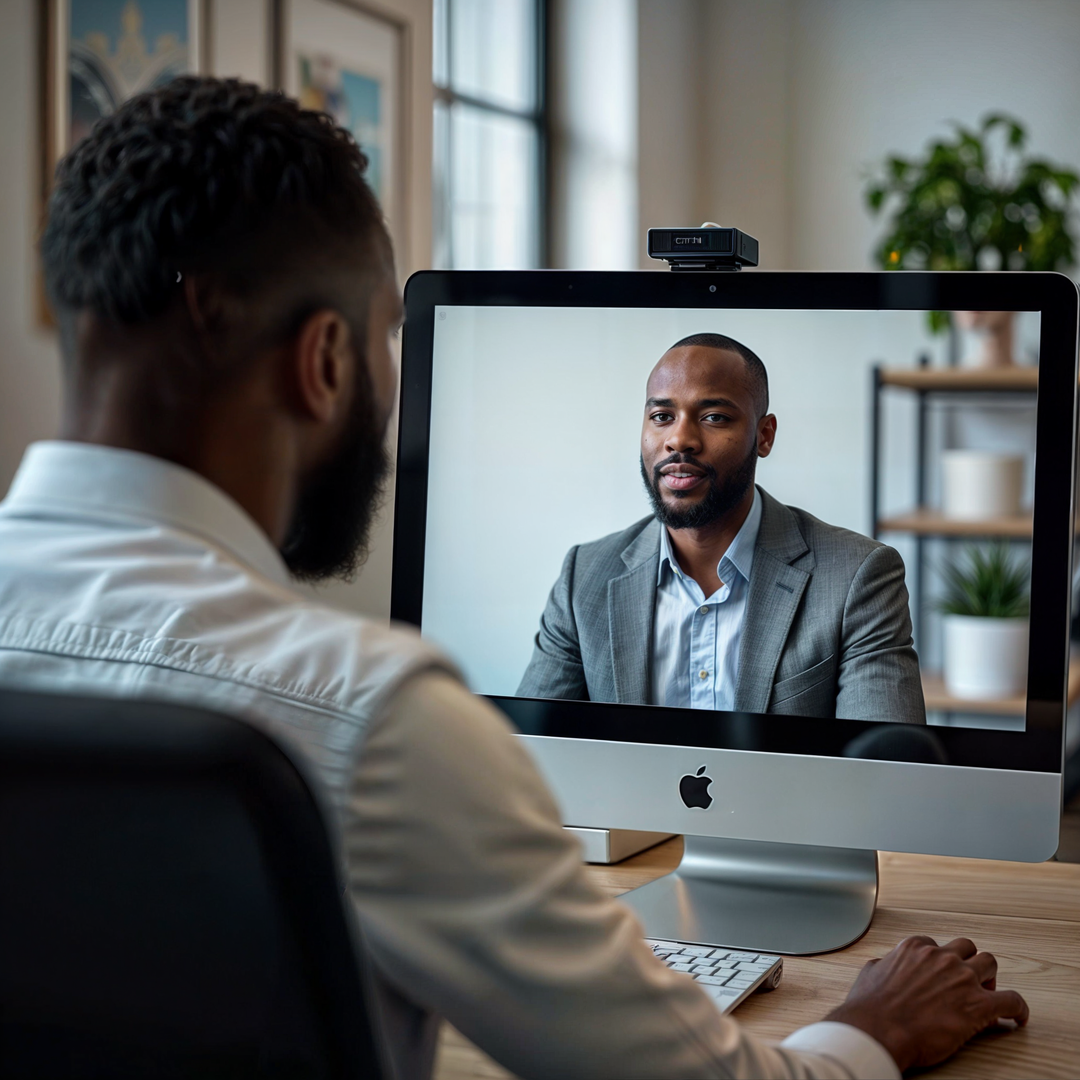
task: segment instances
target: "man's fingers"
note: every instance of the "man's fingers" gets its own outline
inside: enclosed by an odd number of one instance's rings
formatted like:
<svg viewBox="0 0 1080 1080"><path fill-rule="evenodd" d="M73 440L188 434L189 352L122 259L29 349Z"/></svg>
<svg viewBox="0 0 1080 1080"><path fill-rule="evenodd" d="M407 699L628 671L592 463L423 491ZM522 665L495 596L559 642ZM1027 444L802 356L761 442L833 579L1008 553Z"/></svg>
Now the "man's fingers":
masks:
<svg viewBox="0 0 1080 1080"><path fill-rule="evenodd" d="M967 938L957 938L942 947L944 950L955 954L962 960L967 960L973 957L977 954L977 949L973 941Z"/></svg>
<svg viewBox="0 0 1080 1080"><path fill-rule="evenodd" d="M1029 1008L1026 1002L1018 992L1010 990L989 992L988 1012L991 1017L991 1024L997 1019L1014 1019L1021 1027L1027 1023L1029 1016Z"/></svg>
<svg viewBox="0 0 1080 1080"><path fill-rule="evenodd" d="M937 942L931 937L924 935L912 935L899 943L898 948L908 943L927 945L933 947L937 947Z"/></svg>
<svg viewBox="0 0 1080 1080"><path fill-rule="evenodd" d="M973 969L978 977L980 984L991 990L995 987L988 985L996 979L998 965L996 959L990 952L979 952L967 960L968 965Z"/></svg>

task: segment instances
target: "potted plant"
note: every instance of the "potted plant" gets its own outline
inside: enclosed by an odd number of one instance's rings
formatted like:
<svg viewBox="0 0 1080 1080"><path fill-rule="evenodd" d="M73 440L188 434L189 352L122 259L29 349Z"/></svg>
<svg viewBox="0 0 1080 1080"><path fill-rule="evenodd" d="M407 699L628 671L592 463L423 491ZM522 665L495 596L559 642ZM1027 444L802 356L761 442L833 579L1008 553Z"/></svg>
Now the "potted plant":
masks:
<svg viewBox="0 0 1080 1080"><path fill-rule="evenodd" d="M1023 692L1026 684L1029 604L1027 585L1028 573L1027 567L1013 559L1007 544L999 542L984 550L974 545L967 550L965 566L946 566L944 573L946 592L939 605L944 615L944 678L947 690L956 698L991 700L1017 696Z"/></svg>
<svg viewBox="0 0 1080 1080"><path fill-rule="evenodd" d="M953 123L954 137L931 141L920 158L891 156L871 175L863 194L872 215L887 214L887 231L872 254L882 269L1066 271L1074 265L1076 245L1071 200L1080 183L1076 171L1025 153L1028 133L1018 121L1000 114L989 114L975 130ZM1012 362L1012 313L971 313L960 313L959 323L984 339L977 363L995 367ZM930 312L929 327L935 333L946 330L952 320L948 312Z"/></svg>

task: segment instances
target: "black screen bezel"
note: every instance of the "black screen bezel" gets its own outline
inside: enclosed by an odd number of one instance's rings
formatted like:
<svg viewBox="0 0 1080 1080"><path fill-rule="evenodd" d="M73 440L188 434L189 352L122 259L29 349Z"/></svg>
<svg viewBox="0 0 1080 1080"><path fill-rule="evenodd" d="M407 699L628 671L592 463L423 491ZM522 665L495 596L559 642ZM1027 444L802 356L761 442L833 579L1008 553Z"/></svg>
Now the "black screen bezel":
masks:
<svg viewBox="0 0 1080 1080"><path fill-rule="evenodd" d="M737 272L425 271L414 275L406 285L393 549L391 618L420 626L422 611L434 323L436 306L859 310L992 310L1037 311L1041 314L1031 586L1031 619L1026 727L1024 733L934 726L950 765L1057 773L1061 771L1068 664L1077 383L1077 288L1067 276L1041 273L884 272L856 273ZM493 697L524 734L839 757L852 737L881 725L872 721L814 720L766 714L716 713L638 705Z"/></svg>

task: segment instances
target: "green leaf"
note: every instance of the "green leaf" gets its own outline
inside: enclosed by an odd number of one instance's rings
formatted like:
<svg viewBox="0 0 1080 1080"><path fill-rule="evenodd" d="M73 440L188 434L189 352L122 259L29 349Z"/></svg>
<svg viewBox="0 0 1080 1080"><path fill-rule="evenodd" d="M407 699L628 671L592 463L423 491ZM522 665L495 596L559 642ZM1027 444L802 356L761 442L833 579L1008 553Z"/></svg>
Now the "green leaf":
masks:
<svg viewBox="0 0 1080 1080"><path fill-rule="evenodd" d="M873 250L876 263L886 269L979 270L979 252L998 251L1001 268L1070 270L1075 264L1077 244L1073 199L1080 193L1080 170L1021 153L1028 137L1023 123L1005 113L987 113L975 130L953 121L949 137L930 140L919 157L887 156L865 181L863 195L869 214L883 217L885 234ZM940 333L940 319L927 317Z"/></svg>
<svg viewBox="0 0 1080 1080"><path fill-rule="evenodd" d="M938 335L947 332L951 325L951 313L947 311L935 311L926 312L926 319L929 332L934 335Z"/></svg>
<svg viewBox="0 0 1080 1080"><path fill-rule="evenodd" d="M908 169L909 164L905 159L894 156L887 159L887 168L890 176L895 180L901 180Z"/></svg>
<svg viewBox="0 0 1080 1080"><path fill-rule="evenodd" d="M939 605L943 613L990 618L1023 618L1029 614L1028 584L1029 566L1014 559L1008 545L1003 542L995 542L984 549L973 545L966 549L963 566L947 565L941 570L947 590Z"/></svg>

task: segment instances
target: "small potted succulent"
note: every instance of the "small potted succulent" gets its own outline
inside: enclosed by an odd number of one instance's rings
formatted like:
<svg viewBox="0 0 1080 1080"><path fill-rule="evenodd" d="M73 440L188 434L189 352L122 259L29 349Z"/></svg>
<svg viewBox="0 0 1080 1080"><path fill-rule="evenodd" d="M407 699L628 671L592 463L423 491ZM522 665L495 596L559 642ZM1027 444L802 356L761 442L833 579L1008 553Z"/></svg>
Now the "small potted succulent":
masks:
<svg viewBox="0 0 1080 1080"><path fill-rule="evenodd" d="M873 252L875 261L885 270L1004 270L1067 271L1075 264L1076 242L1072 200L1080 185L1080 176L1072 169L1026 153L1027 131L1017 120L1001 114L989 114L975 130L954 122L954 137L931 141L919 159L891 155L870 177L863 193L870 213L887 215L887 230ZM981 348L969 361L980 366L1006 366L1012 362L1013 312L968 312L956 314L959 326L980 338ZM949 312L929 312L929 327L935 333L947 330L952 320Z"/></svg>
<svg viewBox="0 0 1080 1080"><path fill-rule="evenodd" d="M948 692L955 697L968 700L993 700L1017 696L1025 691L1027 668L1029 600L1027 566L1013 558L1006 543L998 542L985 549L974 546L967 549L964 566L949 565L943 570L946 590L939 606L944 616L944 679Z"/></svg>

